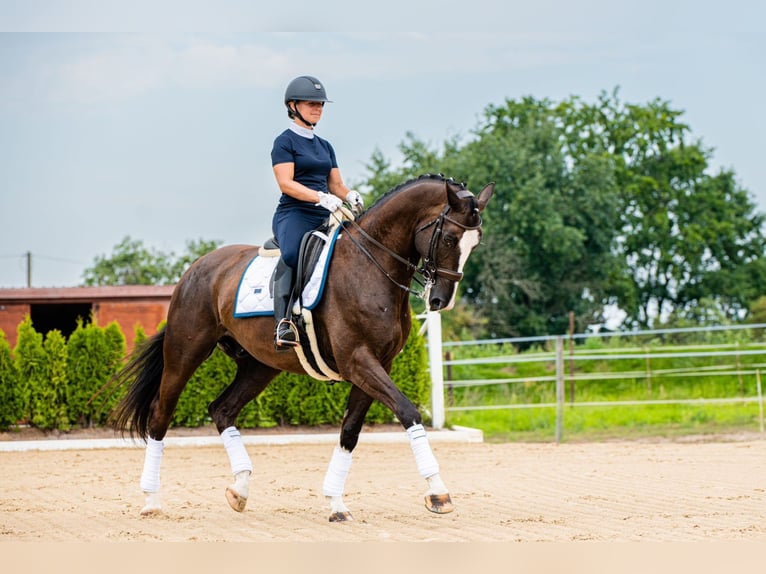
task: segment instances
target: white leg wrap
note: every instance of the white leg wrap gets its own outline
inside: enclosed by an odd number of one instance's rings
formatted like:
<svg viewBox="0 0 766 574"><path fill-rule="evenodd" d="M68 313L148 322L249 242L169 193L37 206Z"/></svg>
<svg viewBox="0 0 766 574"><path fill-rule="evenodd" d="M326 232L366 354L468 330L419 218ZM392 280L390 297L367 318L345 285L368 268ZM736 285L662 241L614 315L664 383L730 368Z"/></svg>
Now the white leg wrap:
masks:
<svg viewBox="0 0 766 574"><path fill-rule="evenodd" d="M160 469L164 446L164 442L155 440L149 437L146 445L144 466L140 481L142 491L146 493L157 493L160 488Z"/></svg>
<svg viewBox="0 0 766 574"><path fill-rule="evenodd" d="M241 472L246 471L252 473L253 467L242 440L240 432L233 426L225 429L221 434L222 440L230 461L232 473L235 476Z"/></svg>
<svg viewBox="0 0 766 574"><path fill-rule="evenodd" d="M429 487L427 493L430 494L447 494L448 490L445 485L439 474L436 474L432 476L427 478L427 482Z"/></svg>
<svg viewBox="0 0 766 574"><path fill-rule="evenodd" d="M335 446L333 453L327 472L324 479L323 488L324 495L330 497L341 497L344 492L346 479L350 470L352 459L352 453L339 446Z"/></svg>
<svg viewBox="0 0 766 574"><path fill-rule="evenodd" d="M428 478L439 473L439 466L431 450L429 442L424 428L422 424L417 424L406 429L407 434L409 435L411 446L419 473L424 478Z"/></svg>

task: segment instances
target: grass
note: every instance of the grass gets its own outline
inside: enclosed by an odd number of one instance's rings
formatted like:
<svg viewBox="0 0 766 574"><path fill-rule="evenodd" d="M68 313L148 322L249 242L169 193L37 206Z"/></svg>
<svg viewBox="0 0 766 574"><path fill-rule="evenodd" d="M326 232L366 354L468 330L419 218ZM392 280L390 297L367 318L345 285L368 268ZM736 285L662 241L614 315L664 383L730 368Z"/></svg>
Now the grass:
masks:
<svg viewBox="0 0 766 574"><path fill-rule="evenodd" d="M659 438L675 438L692 435L705 436L747 432L759 432L761 424L759 405L755 402L739 402L720 404L647 404L635 406L577 406L584 402L671 400L756 397L757 391L757 370L765 369L763 344L756 341L673 341L671 345L658 341L640 346L626 346L624 341L607 345L600 341L587 340L564 359L566 398L562 437L565 441ZM448 406L489 406L550 404L556 401L554 382L538 380L556 375L551 353L543 354L544 348L521 353L508 346L488 345L455 349L452 355L454 359L478 359L501 356L507 358L499 363L464 364L450 366L447 377L457 381L514 379L507 383L472 386L456 386L448 391ZM519 441L555 441L556 411L553 407L532 408L502 408L493 410L447 411L446 425L459 425L482 429L488 442ZM587 354L591 359L577 361L577 355ZM637 357L641 352L655 357ZM673 356L656 356L665 353Z"/></svg>
<svg viewBox="0 0 766 574"><path fill-rule="evenodd" d="M727 405L659 405L628 407L564 407L562 438L563 442L656 438L676 438L689 435L704 436L756 432L760 430L759 412L757 404ZM446 424L482 429L486 442L551 442L555 440L555 409L551 408L530 409L478 411L448 413Z"/></svg>

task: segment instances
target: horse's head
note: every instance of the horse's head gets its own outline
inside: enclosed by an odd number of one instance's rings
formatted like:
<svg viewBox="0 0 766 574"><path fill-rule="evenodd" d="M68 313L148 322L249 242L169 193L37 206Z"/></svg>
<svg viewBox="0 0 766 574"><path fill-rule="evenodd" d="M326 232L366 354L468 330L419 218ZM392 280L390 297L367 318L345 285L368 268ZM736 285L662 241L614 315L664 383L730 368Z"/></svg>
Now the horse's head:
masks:
<svg viewBox="0 0 766 574"><path fill-rule="evenodd" d="M480 241L482 233L481 227L482 223L481 214L494 192L494 183L487 184L476 197L464 187L451 180L445 182L448 202L437 218L422 226L417 232L416 246L423 259L423 267L431 283L427 298L428 307L431 311L448 310L454 305L458 282L462 279L464 266L470 254Z"/></svg>

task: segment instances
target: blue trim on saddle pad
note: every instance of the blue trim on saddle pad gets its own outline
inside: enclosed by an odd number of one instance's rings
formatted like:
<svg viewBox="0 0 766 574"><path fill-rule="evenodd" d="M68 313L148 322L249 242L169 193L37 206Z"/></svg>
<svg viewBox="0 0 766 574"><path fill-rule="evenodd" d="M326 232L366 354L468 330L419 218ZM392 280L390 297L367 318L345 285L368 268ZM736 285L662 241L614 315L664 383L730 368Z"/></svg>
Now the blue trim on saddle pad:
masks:
<svg viewBox="0 0 766 574"><path fill-rule="evenodd" d="M257 254L248 264L243 272L237 287L235 294L234 310L233 315L236 318L243 318L261 316L273 316L273 298L270 291L270 280L279 257L264 257ZM271 303L260 310L240 311L241 307L240 299L247 294L254 296L260 296L259 298L263 300L267 299ZM248 273L253 265L263 265L264 271L268 269L268 273L264 273L264 282L256 285L242 286L248 277ZM247 288L247 292L242 290Z"/></svg>
<svg viewBox="0 0 766 574"><path fill-rule="evenodd" d="M312 303L304 306L305 309L312 310L317 306L322 299L327 277L327 271L333 255L335 243L341 230L342 226L338 224L329 239L329 244L326 248L327 253L325 259L324 264L321 270L321 283ZM302 296L303 300L307 299L307 295L306 291L309 286L317 276L319 266L312 273L312 277L304 290Z"/></svg>

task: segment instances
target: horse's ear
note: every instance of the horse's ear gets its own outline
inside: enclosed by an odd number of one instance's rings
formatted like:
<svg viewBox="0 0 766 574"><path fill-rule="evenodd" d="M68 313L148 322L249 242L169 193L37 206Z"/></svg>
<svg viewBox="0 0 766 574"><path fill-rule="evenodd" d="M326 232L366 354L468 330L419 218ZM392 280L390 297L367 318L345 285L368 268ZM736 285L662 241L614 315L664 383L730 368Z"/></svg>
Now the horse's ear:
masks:
<svg viewBox="0 0 766 574"><path fill-rule="evenodd" d="M491 182L484 187L481 191L478 196L478 201L479 211L482 212L491 198L494 192L495 183Z"/></svg>
<svg viewBox="0 0 766 574"><path fill-rule="evenodd" d="M474 202L474 195L465 187L465 183L456 188L454 180L446 180L446 188L449 204L454 210L459 211L465 209L465 201L470 198Z"/></svg>
<svg viewBox="0 0 766 574"><path fill-rule="evenodd" d="M450 185L451 181L446 179L445 184L449 204L454 210L459 211L461 207L461 198L459 192L454 189L452 185Z"/></svg>

